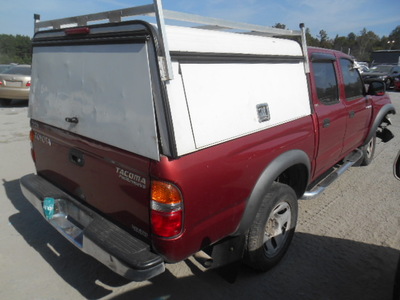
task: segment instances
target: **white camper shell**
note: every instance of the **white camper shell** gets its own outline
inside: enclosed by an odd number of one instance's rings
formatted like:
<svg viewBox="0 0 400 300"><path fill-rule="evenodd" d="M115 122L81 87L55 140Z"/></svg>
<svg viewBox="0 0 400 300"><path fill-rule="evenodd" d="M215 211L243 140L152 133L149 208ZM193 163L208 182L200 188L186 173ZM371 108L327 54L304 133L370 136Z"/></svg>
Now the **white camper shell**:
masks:
<svg viewBox="0 0 400 300"><path fill-rule="evenodd" d="M303 31L293 31L236 23L162 10L160 1L156 0L153 5L58 20L41 22L36 17L32 69L32 83L29 115L33 119L106 144L156 160L160 160L160 154L177 157L217 144L301 118L311 114L306 78L308 63ZM121 22L121 17L155 13L157 25L133 21ZM208 25L203 27L171 26L165 25L164 17ZM303 43L271 36L303 36ZM106 24L87 26L90 21L98 22L103 19L109 20ZM78 31L71 30L71 23L78 27ZM71 38L66 43L64 37L69 34Z"/></svg>

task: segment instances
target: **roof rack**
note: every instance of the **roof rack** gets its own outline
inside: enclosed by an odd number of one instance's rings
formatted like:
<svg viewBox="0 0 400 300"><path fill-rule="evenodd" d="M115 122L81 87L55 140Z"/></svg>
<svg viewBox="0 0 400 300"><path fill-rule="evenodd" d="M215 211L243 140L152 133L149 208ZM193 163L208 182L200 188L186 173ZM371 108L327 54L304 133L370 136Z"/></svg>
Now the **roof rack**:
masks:
<svg viewBox="0 0 400 300"><path fill-rule="evenodd" d="M44 29L60 29L67 25L86 26L91 22L105 21L110 23L121 22L122 18L136 16L151 16L156 18L157 22L161 45L164 51L165 76L164 80L172 80L173 76L171 60L168 44L166 37L165 19L185 22L193 24L201 24L204 26L195 26L195 28L199 28L217 30L238 30L242 33L255 35L280 37L296 36L301 37L301 44L305 61L305 72L309 73L306 38L304 24L300 24L300 30L290 30L230 21L221 19L167 10L163 9L161 0L153 0L153 4L145 5L122 9L58 19L45 21L40 21L40 15L34 14L34 33Z"/></svg>

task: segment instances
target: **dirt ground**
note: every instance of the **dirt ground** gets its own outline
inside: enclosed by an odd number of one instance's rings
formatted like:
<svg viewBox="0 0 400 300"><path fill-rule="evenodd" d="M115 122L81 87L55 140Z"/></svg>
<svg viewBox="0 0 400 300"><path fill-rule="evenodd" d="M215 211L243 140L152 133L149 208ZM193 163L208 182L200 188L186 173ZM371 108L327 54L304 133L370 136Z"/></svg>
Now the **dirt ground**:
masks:
<svg viewBox="0 0 400 300"><path fill-rule="evenodd" d="M111 299L115 300L130 299L391 299L396 264L400 253L400 182L393 177L393 163L400 146L400 93L388 92L399 113L392 118L394 139L387 144L378 144L373 163L367 167L355 167L348 171L315 200L300 201L299 221L296 234L287 255L279 265L267 273L256 273L243 266L235 283L231 285L215 271L205 269L192 259L173 265L168 265L165 273L151 280L139 283L130 282L120 277L77 249L57 233L24 198L19 187L19 177L35 171L31 160L28 137L29 125L26 103L17 100L9 107L0 107L0 233L0 299Z"/></svg>

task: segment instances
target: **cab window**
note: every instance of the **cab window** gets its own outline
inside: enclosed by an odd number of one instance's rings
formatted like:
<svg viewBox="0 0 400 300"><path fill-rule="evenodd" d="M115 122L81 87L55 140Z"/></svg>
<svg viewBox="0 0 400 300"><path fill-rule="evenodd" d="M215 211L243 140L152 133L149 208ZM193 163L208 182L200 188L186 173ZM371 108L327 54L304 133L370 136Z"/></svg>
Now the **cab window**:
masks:
<svg viewBox="0 0 400 300"><path fill-rule="evenodd" d="M317 91L317 95L319 100L322 104L329 105L335 104L339 102L339 98L338 87L335 69L332 61L313 61L312 65L314 73L314 77Z"/></svg>
<svg viewBox="0 0 400 300"><path fill-rule="evenodd" d="M341 68L343 76L344 83L345 89L345 99L348 101L354 100L364 96L364 92L362 80L359 73L356 68L354 68L352 61L347 59L342 58L340 61Z"/></svg>

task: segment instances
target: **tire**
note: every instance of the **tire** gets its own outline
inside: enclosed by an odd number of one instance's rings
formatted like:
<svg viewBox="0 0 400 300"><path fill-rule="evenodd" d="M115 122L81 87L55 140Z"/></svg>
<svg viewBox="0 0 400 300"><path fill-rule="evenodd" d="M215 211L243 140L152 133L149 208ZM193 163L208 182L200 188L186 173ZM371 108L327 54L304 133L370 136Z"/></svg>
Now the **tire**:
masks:
<svg viewBox="0 0 400 300"><path fill-rule="evenodd" d="M297 221L298 209L297 196L292 188L284 184L274 182L269 191L264 197L258 212L252 225L249 230L245 250L245 258L244 262L253 269L261 271L267 271L276 265L282 258L286 252L290 244L293 237Z"/></svg>
<svg viewBox="0 0 400 300"><path fill-rule="evenodd" d="M0 99L0 105L3 106L9 106L12 100L10 99Z"/></svg>
<svg viewBox="0 0 400 300"><path fill-rule="evenodd" d="M375 133L368 143L360 148L363 153L363 157L361 162L361 166L365 166L369 165L372 161L373 160L376 146L376 135Z"/></svg>
<svg viewBox="0 0 400 300"><path fill-rule="evenodd" d="M392 84L390 78L388 78L385 83L387 91L388 90L390 89Z"/></svg>

